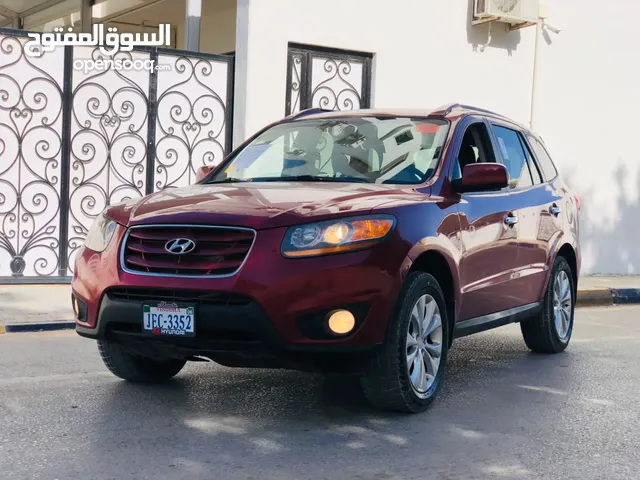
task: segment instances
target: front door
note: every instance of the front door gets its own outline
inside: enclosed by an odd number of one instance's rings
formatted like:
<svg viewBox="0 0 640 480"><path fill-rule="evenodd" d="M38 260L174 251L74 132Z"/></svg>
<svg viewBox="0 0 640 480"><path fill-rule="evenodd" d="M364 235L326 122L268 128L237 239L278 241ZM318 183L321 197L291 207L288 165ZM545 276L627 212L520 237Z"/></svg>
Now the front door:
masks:
<svg viewBox="0 0 640 480"><path fill-rule="evenodd" d="M517 223L513 223L516 218L514 212L510 210L510 193L506 188L498 191L476 192L462 194L458 205L461 228L461 240L463 251L460 263L461 304L459 310L459 320L464 320L497 312L518 306L519 299L511 281L513 272L517 265ZM485 122L479 121L467 127L458 155L458 164L454 165L453 180L460 176L465 165L475 162L496 162L496 155Z"/></svg>

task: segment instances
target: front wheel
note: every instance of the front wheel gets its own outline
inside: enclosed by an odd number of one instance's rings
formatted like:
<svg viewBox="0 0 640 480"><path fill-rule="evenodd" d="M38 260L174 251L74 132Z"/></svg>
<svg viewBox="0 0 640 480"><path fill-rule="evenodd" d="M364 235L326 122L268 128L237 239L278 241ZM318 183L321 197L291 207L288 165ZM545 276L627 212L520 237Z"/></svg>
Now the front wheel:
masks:
<svg viewBox="0 0 640 480"><path fill-rule="evenodd" d="M399 298L392 318L387 342L373 360L367 371L360 379L366 397L376 407L391 410L406 412L418 412L424 410L431 404L440 388L443 379L448 350L449 326L443 293L437 281L432 275L422 272L414 272L408 276Z"/></svg>
<svg viewBox="0 0 640 480"><path fill-rule="evenodd" d="M545 294L542 307L542 312L540 316L521 323L521 329L525 343L531 350L537 353L559 353L566 349L569 343L573 330L575 303L575 290L572 269L564 257L559 256L555 262Z"/></svg>
<svg viewBox="0 0 640 480"><path fill-rule="evenodd" d="M120 345L115 343L99 340L98 345L99 351L103 361L106 366L113 374L122 379L137 383L158 383L165 382L179 373L186 363L186 360L177 359L159 360L132 354Z"/></svg>

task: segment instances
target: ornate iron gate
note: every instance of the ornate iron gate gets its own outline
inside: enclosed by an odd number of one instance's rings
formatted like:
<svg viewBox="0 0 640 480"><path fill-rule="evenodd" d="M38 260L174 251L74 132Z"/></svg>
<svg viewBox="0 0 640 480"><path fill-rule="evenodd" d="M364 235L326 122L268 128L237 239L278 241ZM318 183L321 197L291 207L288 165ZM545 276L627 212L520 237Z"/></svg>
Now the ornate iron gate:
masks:
<svg viewBox="0 0 640 480"><path fill-rule="evenodd" d="M370 107L371 77L371 54L350 51L289 44L286 101L286 115L310 108L317 107L333 110L351 110Z"/></svg>
<svg viewBox="0 0 640 480"><path fill-rule="evenodd" d="M75 251L81 246L93 220L106 206L116 202L191 183L198 165L218 163L231 148L234 57L154 48L117 53L114 59L149 60L160 67L149 71L107 69L88 73L73 66L81 61L104 59L98 48L69 46L34 57L25 55L26 32L0 29L0 283L41 283L70 281Z"/></svg>

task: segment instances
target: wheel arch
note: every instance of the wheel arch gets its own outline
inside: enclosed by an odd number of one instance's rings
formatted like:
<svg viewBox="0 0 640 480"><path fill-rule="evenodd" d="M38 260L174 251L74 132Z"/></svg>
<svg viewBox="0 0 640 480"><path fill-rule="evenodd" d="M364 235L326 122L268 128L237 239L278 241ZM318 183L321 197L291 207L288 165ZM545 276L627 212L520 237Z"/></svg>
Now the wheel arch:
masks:
<svg viewBox="0 0 640 480"><path fill-rule="evenodd" d="M441 251L434 249L430 249L421 253L412 263L406 275L415 271L419 271L431 274L438 282L444 294L447 311L447 316L449 324L449 345L451 345L454 335L455 323L457 316L457 306L459 302L458 287L458 276L453 272L457 272L455 262Z"/></svg>
<svg viewBox="0 0 640 480"><path fill-rule="evenodd" d="M578 283L578 268L576 251L572 245L568 243L564 243L558 250L554 258L552 265L555 264L556 259L561 256L568 262L571 268L572 272L572 278L574 286L574 295L578 294L577 293Z"/></svg>

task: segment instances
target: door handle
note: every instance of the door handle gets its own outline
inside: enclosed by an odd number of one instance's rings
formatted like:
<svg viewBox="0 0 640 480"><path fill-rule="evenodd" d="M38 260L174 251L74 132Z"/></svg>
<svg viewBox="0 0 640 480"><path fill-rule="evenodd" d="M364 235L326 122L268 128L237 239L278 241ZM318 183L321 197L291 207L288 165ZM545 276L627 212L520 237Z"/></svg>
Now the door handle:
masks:
<svg viewBox="0 0 640 480"><path fill-rule="evenodd" d="M507 225L511 227L511 226L515 225L518 221L518 216L514 214L510 213L505 217L504 222Z"/></svg>
<svg viewBox="0 0 640 480"><path fill-rule="evenodd" d="M549 212L553 215L556 216L561 212L561 208L556 204L554 204L549 208Z"/></svg>

